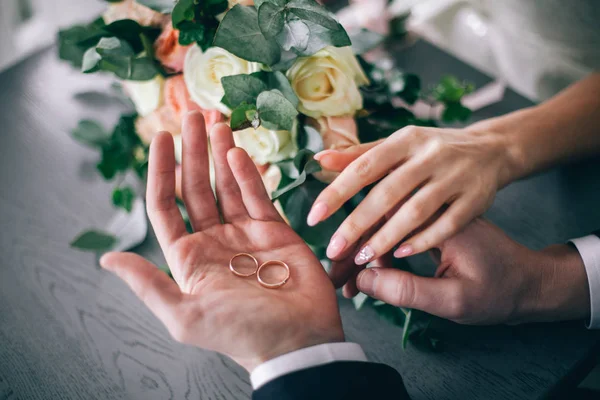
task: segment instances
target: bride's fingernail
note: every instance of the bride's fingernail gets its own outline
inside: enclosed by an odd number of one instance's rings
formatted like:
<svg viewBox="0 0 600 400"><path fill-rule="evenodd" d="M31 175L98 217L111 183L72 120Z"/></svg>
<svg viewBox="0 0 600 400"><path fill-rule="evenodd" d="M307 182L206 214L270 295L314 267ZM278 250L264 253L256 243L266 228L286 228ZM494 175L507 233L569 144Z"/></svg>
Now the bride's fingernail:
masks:
<svg viewBox="0 0 600 400"><path fill-rule="evenodd" d="M332 259L338 256L342 253L346 246L347 242L343 236L335 234L332 238L327 249L326 253L328 258Z"/></svg>
<svg viewBox="0 0 600 400"><path fill-rule="evenodd" d="M355 258L355 264L358 265L362 265L367 263L373 258L375 254L372 248L368 245L364 247L360 250L360 251Z"/></svg>
<svg viewBox="0 0 600 400"><path fill-rule="evenodd" d="M313 158L318 161L320 161L322 157L332 154L337 153L337 151L335 150L324 150L314 155Z"/></svg>
<svg viewBox="0 0 600 400"><path fill-rule="evenodd" d="M322 202L317 202L312 208L307 218L307 224L312 227L318 224L324 218L327 213L327 205Z"/></svg>
<svg viewBox="0 0 600 400"><path fill-rule="evenodd" d="M403 245L394 252L394 257L399 258L410 256L414 251L413 247L410 245Z"/></svg>

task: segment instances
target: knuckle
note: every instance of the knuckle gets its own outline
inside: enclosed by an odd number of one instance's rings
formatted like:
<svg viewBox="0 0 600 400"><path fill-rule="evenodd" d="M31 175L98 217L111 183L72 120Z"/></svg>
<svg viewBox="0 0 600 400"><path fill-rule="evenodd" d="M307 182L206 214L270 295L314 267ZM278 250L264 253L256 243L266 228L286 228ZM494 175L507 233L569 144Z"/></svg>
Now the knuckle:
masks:
<svg viewBox="0 0 600 400"><path fill-rule="evenodd" d="M392 206L399 202L398 201L396 191L394 187L392 186L385 186L379 190L378 196L380 200L381 203L386 206Z"/></svg>
<svg viewBox="0 0 600 400"><path fill-rule="evenodd" d="M364 229L361 225L356 222L354 218L350 217L344 222L344 230L349 233L351 237L360 237Z"/></svg>
<svg viewBox="0 0 600 400"><path fill-rule="evenodd" d="M394 287L394 292L392 295L392 300L396 306L407 306L409 307L416 304L416 290L415 286L414 281L410 275L406 274L401 274L398 278Z"/></svg>
<svg viewBox="0 0 600 400"><path fill-rule="evenodd" d="M362 157L355 161L352 165L352 170L354 174L358 177L362 179L369 177L371 171L371 167L372 163L368 157Z"/></svg>
<svg viewBox="0 0 600 400"><path fill-rule="evenodd" d="M403 137L407 139L413 139L419 137L421 133L421 128L418 127L414 125L409 125L403 128L398 132L399 136Z"/></svg>
<svg viewBox="0 0 600 400"><path fill-rule="evenodd" d="M414 202L408 206L405 212L408 220L413 223L417 223L422 221L427 218L426 211L426 204L423 202Z"/></svg>

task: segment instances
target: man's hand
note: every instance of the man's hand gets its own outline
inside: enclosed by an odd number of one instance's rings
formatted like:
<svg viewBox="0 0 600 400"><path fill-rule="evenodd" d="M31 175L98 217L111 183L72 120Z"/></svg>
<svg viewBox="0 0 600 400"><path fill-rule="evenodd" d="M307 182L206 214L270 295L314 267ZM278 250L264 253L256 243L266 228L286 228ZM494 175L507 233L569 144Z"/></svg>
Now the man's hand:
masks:
<svg viewBox="0 0 600 400"><path fill-rule="evenodd" d="M165 325L176 340L226 354L250 371L260 363L286 353L313 345L344 340L335 291L319 261L304 242L281 218L269 199L255 165L243 150L235 148L231 131L225 124L216 125L210 136L216 172L218 208L210 185L207 136L202 115L194 112L186 117L183 128L183 146L182 177L183 195L195 233L188 234L175 201L175 166L173 138L166 132L156 137L150 148L147 197L148 214L176 283L152 264L138 255L127 253L110 253L101 258L101 266L114 272L126 282L138 296ZM239 253L252 253L260 263L270 260L281 260L287 262L292 273L289 282L280 289L272 290L260 286L255 277L241 278L233 275L228 267L229 259Z"/></svg>
<svg viewBox="0 0 600 400"><path fill-rule="evenodd" d="M541 251L533 251L513 241L498 228L483 219L477 219L462 232L443 243L433 254L439 264L435 278L419 277L411 273L387 268L371 268L363 271L358 275L356 283L359 290L373 297L398 306L417 309L464 324L489 324L506 323L513 324L527 322L581 319L588 317L590 313L589 289L584 265L576 249L569 245L556 245Z"/></svg>

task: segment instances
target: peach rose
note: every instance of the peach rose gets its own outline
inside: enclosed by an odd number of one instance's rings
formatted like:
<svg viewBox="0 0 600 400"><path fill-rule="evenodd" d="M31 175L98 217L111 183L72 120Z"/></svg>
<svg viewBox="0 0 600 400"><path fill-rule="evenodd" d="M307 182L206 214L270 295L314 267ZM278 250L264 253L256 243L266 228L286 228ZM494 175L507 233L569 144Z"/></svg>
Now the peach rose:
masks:
<svg viewBox="0 0 600 400"><path fill-rule="evenodd" d="M167 131L176 136L180 134L183 117L187 112L196 110L203 113L208 131L217 123L223 120L223 116L218 110L204 110L191 100L182 75L177 75L166 79L164 87L164 98L163 105L147 116L141 117L136 121L136 129L143 142L149 143L159 131Z"/></svg>
<svg viewBox="0 0 600 400"><path fill-rule="evenodd" d="M163 22L169 17L161 13L155 11L150 8L140 4L133 0L126 0L119 2L111 2L103 16L104 21L107 25L119 20L130 19L135 21L143 26L160 27Z"/></svg>
<svg viewBox="0 0 600 400"><path fill-rule="evenodd" d="M343 116L341 117L323 117L313 121L313 125L315 125L321 134L323 140L324 150L342 150L360 144L357 125L355 119L351 116ZM332 182L339 173L328 171L321 171L314 176L322 182L328 183Z"/></svg>
<svg viewBox="0 0 600 400"><path fill-rule="evenodd" d="M168 21L164 26L161 34L157 39L154 45L155 56L158 61L171 72L178 73L183 71L185 57L191 45L183 46L179 44L179 31L173 28L172 22Z"/></svg>
<svg viewBox="0 0 600 400"><path fill-rule="evenodd" d="M228 4L230 9L239 4L243 6L253 6L254 4L254 0L228 0Z"/></svg>

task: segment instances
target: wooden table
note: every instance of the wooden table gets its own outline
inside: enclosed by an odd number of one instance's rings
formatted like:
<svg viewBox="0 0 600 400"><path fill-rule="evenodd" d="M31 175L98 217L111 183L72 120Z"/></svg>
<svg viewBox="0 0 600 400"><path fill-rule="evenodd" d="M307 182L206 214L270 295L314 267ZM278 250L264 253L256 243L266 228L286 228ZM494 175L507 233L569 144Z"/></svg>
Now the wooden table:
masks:
<svg viewBox="0 0 600 400"><path fill-rule="evenodd" d="M117 278L98 269L93 256L69 249L68 243L80 230L101 225L114 213L109 203L111 185L103 182L93 170L98 155L74 142L68 133L81 117L99 118L109 127L116 119L120 103L95 91L108 88L108 79L85 76L56 60L54 50L42 52L0 75L0 255L0 399L247 399L251 392L247 373L223 356L174 343L163 327ZM519 327L467 327L448 324L446 336L447 350L441 354L425 354L411 347L404 351L400 348L401 329L388 324L369 309L356 312L349 301L341 300L341 308L348 339L362 344L371 359L395 366L403 375L412 399L534 399L577 382L592 366L598 353L599 335L584 328L582 322L532 325ZM535 249L600 228L600 181L596 173L600 164L590 162L550 172L513 185L500 193L488 216L519 241ZM490 79L422 41L396 55L401 64L432 82L446 72L482 85ZM476 119L499 114L531 104L510 91L503 102L476 113ZM156 241L151 235L137 250L159 264L162 260Z"/></svg>

